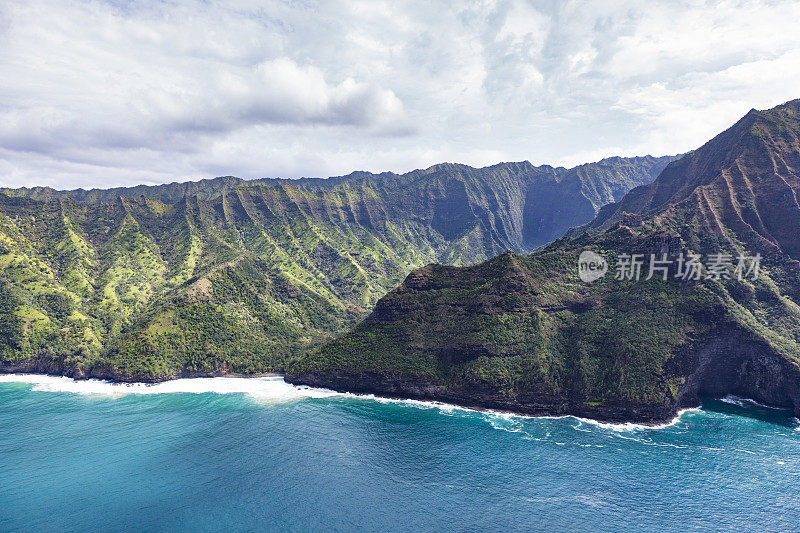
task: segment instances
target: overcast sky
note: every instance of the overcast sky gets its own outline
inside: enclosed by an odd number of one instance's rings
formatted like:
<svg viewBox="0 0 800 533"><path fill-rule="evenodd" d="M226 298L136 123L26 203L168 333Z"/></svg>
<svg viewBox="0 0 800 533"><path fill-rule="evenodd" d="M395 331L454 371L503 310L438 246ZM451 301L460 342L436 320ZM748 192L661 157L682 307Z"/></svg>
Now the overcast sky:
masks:
<svg viewBox="0 0 800 533"><path fill-rule="evenodd" d="M58 188L97 187L178 181L222 175L249 177L331 176L361 170L401 172L445 161L484 165L513 159L570 166L612 155L674 154L696 148L752 108L764 109L800 96L800 3L792 1L734 2L587 2L507 0L466 2L414 1L168 1L164 2L0 0L0 186L49 185Z"/></svg>

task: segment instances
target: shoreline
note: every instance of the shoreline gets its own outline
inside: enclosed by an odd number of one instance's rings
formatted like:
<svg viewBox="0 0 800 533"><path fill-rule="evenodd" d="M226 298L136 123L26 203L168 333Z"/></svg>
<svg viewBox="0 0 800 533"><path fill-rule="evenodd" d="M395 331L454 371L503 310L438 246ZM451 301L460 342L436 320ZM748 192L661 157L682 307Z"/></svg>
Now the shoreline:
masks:
<svg viewBox="0 0 800 533"><path fill-rule="evenodd" d="M158 381L124 381L94 377L75 377L61 374L34 372L11 372L0 368L0 383L25 383L34 385L33 390L38 386L60 382L62 387L37 389L44 392L62 392L83 395L96 395L118 397L133 394L145 395L182 393L195 394L215 393L220 394L239 393L248 395L258 400L266 398L279 402L308 398L345 397L375 401L381 403L395 403L447 410L460 410L497 416L530 419L562 419L571 418L583 423L587 423L619 431L629 430L662 429L676 424L685 413L702 410L702 404L680 407L670 418L642 420L593 418L570 412L554 413L550 412L532 413L472 404L453 403L434 398L425 398L343 390L288 381L285 374L274 372L251 374L194 375ZM230 384L234 382L251 385L262 383L279 383L288 387L295 394L279 394L254 387L201 387L202 384ZM753 399L729 394L718 398L707 398L742 407L742 402L747 402L759 407L781 411L785 408L762 404ZM98 385L94 390L79 387L81 384ZM100 387L117 387L120 389L99 391ZM174 386L192 383L191 387ZM800 417L794 418L800 426ZM63 386L72 384L77 387Z"/></svg>
<svg viewBox="0 0 800 533"><path fill-rule="evenodd" d="M700 409L699 405L679 409L671 418L655 421L630 420L593 418L571 413L528 413L486 406L452 403L433 398L418 398L377 394L369 392L355 392L295 383L286 380L285 375L278 373L241 374L182 377L156 382L134 382L90 377L80 378L58 374L0 371L0 383L24 383L43 387L38 391L61 392L88 395L123 396L128 394L215 393L241 393L250 395L257 399L266 395L264 390L253 386L227 387L201 386L210 384L231 385L234 380L243 385L253 385L261 383L281 383L302 394L286 394L275 396L277 401L284 397L288 400L309 397L314 398L339 396L376 401L380 403L399 403L451 410L455 409L484 414L530 419L572 419L617 430L660 429L674 425L687 412ZM81 384L91 386L81 388ZM304 391L314 391L310 395ZM114 391L108 387L119 388ZM268 380L264 378L281 378ZM188 384L192 386L180 387Z"/></svg>

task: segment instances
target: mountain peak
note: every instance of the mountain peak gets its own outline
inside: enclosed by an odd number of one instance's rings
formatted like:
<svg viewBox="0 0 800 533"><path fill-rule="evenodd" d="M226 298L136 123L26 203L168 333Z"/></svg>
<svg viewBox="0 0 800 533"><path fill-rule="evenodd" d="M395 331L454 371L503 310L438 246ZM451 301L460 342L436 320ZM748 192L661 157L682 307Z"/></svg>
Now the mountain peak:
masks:
<svg viewBox="0 0 800 533"><path fill-rule="evenodd" d="M751 245L759 251L770 253L780 249L794 257L800 257L800 242L788 228L800 226L800 98L767 110L752 110L730 127L696 150L669 164L652 183L632 190L618 203L605 206L594 221L585 228L592 233L604 230L618 222L624 213L634 213L644 216L658 216L659 223L675 226L686 225Z"/></svg>
<svg viewBox="0 0 800 533"><path fill-rule="evenodd" d="M800 125L796 100L766 111L752 111L699 149L668 165L652 184L633 189L618 203L605 207L590 228L599 234L559 240L525 257L505 253L474 267L427 267L408 276L409 281L380 300L373 315L349 333L304 356L291 369L289 381L338 389L410 397L535 414L570 414L610 420L664 420L673 417L678 408L697 405L702 396L742 395L769 405L792 408L800 416L800 263L791 259L800 257ZM762 255L767 263L760 276L704 276L690 282L678 276L625 278L603 273L593 280L582 280L576 267L584 252L591 252L609 270L614 257L667 253L671 257L697 252L705 261L712 254L731 258ZM585 188L592 180L581 180L578 169L560 183Z"/></svg>

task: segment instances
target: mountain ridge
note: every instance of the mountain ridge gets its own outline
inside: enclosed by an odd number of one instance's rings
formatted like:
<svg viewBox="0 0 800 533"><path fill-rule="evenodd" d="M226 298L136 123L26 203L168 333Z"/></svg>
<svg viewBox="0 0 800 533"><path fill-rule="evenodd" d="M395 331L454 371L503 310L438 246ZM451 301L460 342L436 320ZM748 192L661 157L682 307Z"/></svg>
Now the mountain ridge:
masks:
<svg viewBox="0 0 800 533"><path fill-rule="evenodd" d="M115 190L59 194L46 200L27 197L53 192L18 190L16 196L0 195L0 276L6 292L6 343L0 347L0 368L130 380L157 380L184 375L212 375L230 372L257 372L283 369L291 358L353 325L413 268L432 262L467 264L479 262L510 248L524 252L551 240L577 221L582 224L594 216L595 205L636 183L650 181L671 158L614 159L572 171L523 163L498 164L481 169L449 164L401 175L357 173L332 180L274 180L243 183L232 179L129 189L123 196ZM585 183L593 193L579 193Z"/></svg>
<svg viewBox="0 0 800 533"><path fill-rule="evenodd" d="M613 421L663 422L673 417L679 408L699 405L700 397L734 394L800 413L800 270L796 255L800 182L800 101L794 100L770 110L751 112L702 147L669 164L652 183L632 189L618 203L603 206L595 220L525 257L510 252L473 267L428 266L410 273L403 283L379 301L373 313L352 331L302 356L286 378L296 383L394 396L408 396L532 414L575 415ZM623 257L666 257L671 262L668 279L624 279L609 274L590 284L578 279L576 268L580 253L590 250L606 260L612 274ZM730 259L763 254L759 278L733 276L714 278L705 267L699 280L678 279L679 258L725 256Z"/></svg>
<svg viewBox="0 0 800 533"><path fill-rule="evenodd" d="M334 185L345 181L359 179L381 179L420 175L454 167L459 167L476 170L482 170L509 165L525 165L532 169L549 169L563 172L615 162L629 161L633 162L663 159L676 159L681 155L667 156L609 156L595 162L585 163L572 167L555 166L544 164L536 166L528 160L514 162L510 161L496 163L483 167L473 167L464 163L444 162L398 174L392 171L374 172L358 170L346 174L324 178L314 177L286 178L275 177L255 178L241 178L230 175L165 183L101 188L93 188L57 189L49 186L17 187L0 187L0 194L15 197L24 197L42 200L52 200L58 197L67 197L82 201L110 201L121 195L129 197L143 195L152 199L160 199L166 203L174 203L184 196L194 196L198 190L210 189L214 192L221 192L226 184L234 184L238 187L281 182L288 182L323 185L328 184ZM161 190L178 191L161 194L156 193L142 194L144 192ZM224 187L216 187L219 183Z"/></svg>

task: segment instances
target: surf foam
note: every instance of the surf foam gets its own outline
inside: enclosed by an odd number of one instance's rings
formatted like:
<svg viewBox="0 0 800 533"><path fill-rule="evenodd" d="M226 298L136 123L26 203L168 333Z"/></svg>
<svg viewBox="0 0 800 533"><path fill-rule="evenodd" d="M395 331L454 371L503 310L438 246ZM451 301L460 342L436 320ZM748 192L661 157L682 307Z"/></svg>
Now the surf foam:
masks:
<svg viewBox="0 0 800 533"><path fill-rule="evenodd" d="M113 397L121 397L129 394L146 395L181 393L202 394L206 393L227 394L244 394L260 401L271 402L283 402L311 398L321 398L338 397L400 404L421 409L435 409L446 415L474 413L482 415L494 427L508 431L510 427L517 431L517 422L526 419L570 419L619 432L661 429L677 424L685 413L700 410L696 408L680 410L673 420L663 424L653 425L630 423L608 423L569 415L555 416L534 416L494 410L481 410L435 401L389 398L368 394L341 393L327 389L294 385L286 382L282 376L189 378L177 379L153 384L143 383L120 383L96 379L80 380L64 377L36 374L0 374L0 383L25 383L33 385L32 391L63 392L84 395L101 395Z"/></svg>
<svg viewBox="0 0 800 533"><path fill-rule="evenodd" d="M0 384L13 382L32 384L33 391L62 392L86 395L92 394L118 397L130 394L143 395L182 393L201 394L208 393L227 394L236 393L248 395L258 400L273 401L288 401L306 398L323 398L340 394L326 389L297 386L287 383L280 376L258 377L227 377L178 379L154 384L138 383L118 383L96 379L80 380L64 377L30 374L8 374L0 376Z"/></svg>
<svg viewBox="0 0 800 533"><path fill-rule="evenodd" d="M760 403L752 399L733 395L728 395L720 399L722 402L741 407L749 407L754 406L762 408L776 410L778 411L787 410L786 408L782 408L768 405Z"/></svg>

